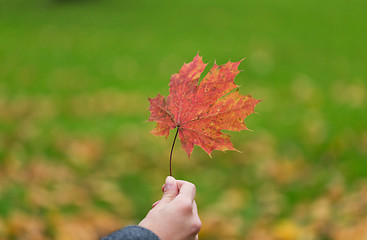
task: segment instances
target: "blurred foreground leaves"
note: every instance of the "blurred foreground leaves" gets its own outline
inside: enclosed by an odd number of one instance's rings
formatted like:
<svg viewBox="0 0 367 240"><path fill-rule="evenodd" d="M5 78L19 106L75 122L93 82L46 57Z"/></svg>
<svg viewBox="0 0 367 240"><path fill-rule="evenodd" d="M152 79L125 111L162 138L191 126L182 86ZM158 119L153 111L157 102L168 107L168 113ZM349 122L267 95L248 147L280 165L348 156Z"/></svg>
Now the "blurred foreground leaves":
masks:
<svg viewBox="0 0 367 240"><path fill-rule="evenodd" d="M104 90L88 94L78 94L66 99L21 95L1 99L0 121L5 132L1 135L0 202L0 239L94 239L128 224L136 224L150 208L150 204L160 197L160 188L167 170L168 141L163 141L148 134L150 127L141 120L123 125L118 129L109 130L108 123L118 117L121 122L126 117L144 118L147 113L147 98L139 94ZM295 145L290 147L286 153L276 151L278 143L270 131L260 129L243 142L236 140L245 153L216 153L211 162L200 150L188 161L179 146L175 153L175 166L178 177L193 181L198 187L198 203L203 224L201 239L261 239L278 240L317 239L364 239L367 235L367 180L362 179L348 184L342 174L335 167L324 171L325 163L315 164L306 159L305 153ZM104 133L98 130L102 120L104 121ZM366 141L359 141L360 149L365 149ZM362 139L365 133L355 135ZM311 142L314 134L310 134Z"/></svg>

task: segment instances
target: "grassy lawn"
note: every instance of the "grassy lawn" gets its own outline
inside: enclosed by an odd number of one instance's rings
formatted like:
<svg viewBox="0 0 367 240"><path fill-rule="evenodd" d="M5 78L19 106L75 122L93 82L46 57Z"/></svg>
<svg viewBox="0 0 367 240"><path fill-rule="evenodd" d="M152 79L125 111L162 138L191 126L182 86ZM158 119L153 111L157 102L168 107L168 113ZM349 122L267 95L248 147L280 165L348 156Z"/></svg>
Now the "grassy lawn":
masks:
<svg viewBox="0 0 367 240"><path fill-rule="evenodd" d="M246 58L240 66L242 71L235 80L241 87L240 92L264 100L256 106L256 113L246 118L247 126L254 131L229 132L234 146L243 153L214 151L212 159L197 146L189 160L178 143L174 153L173 172L175 177L193 182L197 187L197 201L203 226L199 239L269 239L273 240L322 239L364 239L367 235L367 115L366 107L367 81L367 30L364 23L367 2L360 0L325 2L310 0L292 1L175 1L59 0L0 0L0 239L94 239L127 224L135 224L144 217L151 206L161 195L160 189L168 172L168 157L173 135L167 139L155 137L149 133L155 125L149 122L148 99L158 94L167 95L170 76L199 53L209 65L205 72L215 63L221 64Z"/></svg>

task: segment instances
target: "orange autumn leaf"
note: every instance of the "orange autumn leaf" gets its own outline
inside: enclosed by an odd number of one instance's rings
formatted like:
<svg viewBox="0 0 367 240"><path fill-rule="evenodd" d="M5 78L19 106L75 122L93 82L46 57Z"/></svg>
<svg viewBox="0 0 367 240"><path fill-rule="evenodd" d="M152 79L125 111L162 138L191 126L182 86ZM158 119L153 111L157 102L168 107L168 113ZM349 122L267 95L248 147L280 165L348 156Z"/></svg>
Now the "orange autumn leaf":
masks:
<svg viewBox="0 0 367 240"><path fill-rule="evenodd" d="M241 61L237 62L230 62L219 66L215 64L210 71L199 84L199 79L207 64L203 64L202 57L196 55L192 62L183 65L179 72L172 75L169 86L170 86L168 98L159 94L154 99L149 99L151 115L148 121L153 121L157 122L157 127L151 131L153 135L168 137L170 130L177 128L179 137L183 148L189 156L192 152L194 145L198 145L210 155L213 150L236 150L233 146L230 140L230 136L220 131L224 130L239 131L248 129L243 121L249 114L253 113L256 105L259 101L249 95L245 96L239 94L239 86L234 83L234 78L239 72L238 67Z"/></svg>

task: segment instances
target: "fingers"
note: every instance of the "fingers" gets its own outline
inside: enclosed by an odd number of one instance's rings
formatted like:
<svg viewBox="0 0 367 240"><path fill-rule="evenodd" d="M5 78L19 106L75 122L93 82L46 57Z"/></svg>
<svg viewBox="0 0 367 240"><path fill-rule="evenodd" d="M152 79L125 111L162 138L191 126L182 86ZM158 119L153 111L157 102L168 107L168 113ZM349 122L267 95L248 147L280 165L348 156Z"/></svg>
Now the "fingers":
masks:
<svg viewBox="0 0 367 240"><path fill-rule="evenodd" d="M179 193L178 191L178 196L182 197L183 198L188 198L192 201L194 201L196 193L196 189L195 185L189 182L180 180L176 180L178 187Z"/></svg>
<svg viewBox="0 0 367 240"><path fill-rule="evenodd" d="M193 211L194 215L197 215L198 217L198 211L196 201L194 201L193 204Z"/></svg>
<svg viewBox="0 0 367 240"><path fill-rule="evenodd" d="M195 216L196 220L196 224L197 232L198 234L200 230L202 225L201 221L199 217L198 212L196 201L194 201L193 204L193 216ZM197 234L195 239L198 239L198 235Z"/></svg>
<svg viewBox="0 0 367 240"><path fill-rule="evenodd" d="M163 195L161 200L159 201L166 203L171 201L176 198L177 195L179 191L177 182L173 177L169 176L166 179L165 183L163 186Z"/></svg>
<svg viewBox="0 0 367 240"><path fill-rule="evenodd" d="M163 196L160 202L167 203L173 200L178 197L178 199L182 199L191 201L192 202L194 201L196 194L196 189L195 185L189 182L181 180L177 180L170 176L169 175L166 179L165 184L162 186ZM159 203L154 203L153 206L154 207ZM196 203L195 205L195 209L196 207Z"/></svg>

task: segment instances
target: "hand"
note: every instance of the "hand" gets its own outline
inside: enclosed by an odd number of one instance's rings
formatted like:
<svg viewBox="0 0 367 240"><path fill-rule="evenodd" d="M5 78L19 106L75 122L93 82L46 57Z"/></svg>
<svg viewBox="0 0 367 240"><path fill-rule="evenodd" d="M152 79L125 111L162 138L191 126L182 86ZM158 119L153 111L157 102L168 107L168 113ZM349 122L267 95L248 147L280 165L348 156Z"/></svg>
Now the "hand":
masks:
<svg viewBox="0 0 367 240"><path fill-rule="evenodd" d="M162 188L164 193L161 200L153 204L153 208L149 212L145 218L141 221L139 225L148 229L155 233L161 240L197 240L201 226L201 222L197 210L197 206L195 201L196 189L194 184L180 180L176 180L172 177L168 176Z"/></svg>

